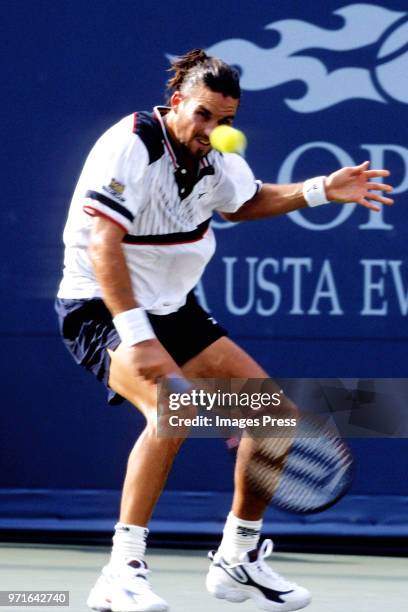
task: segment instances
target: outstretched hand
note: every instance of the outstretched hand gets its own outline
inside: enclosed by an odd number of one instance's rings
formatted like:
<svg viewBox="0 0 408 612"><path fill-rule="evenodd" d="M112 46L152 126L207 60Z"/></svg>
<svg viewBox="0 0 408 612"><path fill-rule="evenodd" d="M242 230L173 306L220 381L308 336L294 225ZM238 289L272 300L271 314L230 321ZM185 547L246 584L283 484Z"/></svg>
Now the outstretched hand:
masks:
<svg viewBox="0 0 408 612"><path fill-rule="evenodd" d="M388 193L392 191L392 186L384 183L371 182L370 179L389 176L390 172L387 170L368 170L370 162L367 161L357 166L351 167L345 167L329 175L326 180L325 185L326 194L329 201L335 201L344 203L355 202L369 209L377 212L380 210L379 206L374 204L373 201L386 205L391 205L395 202L390 198L378 193L373 193L379 191Z"/></svg>

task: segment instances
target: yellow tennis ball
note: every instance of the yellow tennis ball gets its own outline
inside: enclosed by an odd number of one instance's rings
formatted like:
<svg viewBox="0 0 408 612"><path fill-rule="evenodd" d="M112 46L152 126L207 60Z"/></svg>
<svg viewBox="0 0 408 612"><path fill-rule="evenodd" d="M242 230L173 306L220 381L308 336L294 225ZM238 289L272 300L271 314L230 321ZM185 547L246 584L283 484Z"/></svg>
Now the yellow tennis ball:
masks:
<svg viewBox="0 0 408 612"><path fill-rule="evenodd" d="M230 126L224 125L219 125L210 133L210 143L213 148L225 153L236 153L243 154L247 144L246 138L243 132Z"/></svg>

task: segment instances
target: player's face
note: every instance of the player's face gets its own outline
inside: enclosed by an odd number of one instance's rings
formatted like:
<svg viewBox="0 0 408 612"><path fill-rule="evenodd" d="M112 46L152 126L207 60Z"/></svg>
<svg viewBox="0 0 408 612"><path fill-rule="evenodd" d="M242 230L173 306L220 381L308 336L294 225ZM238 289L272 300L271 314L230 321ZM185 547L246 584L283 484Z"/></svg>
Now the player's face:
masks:
<svg viewBox="0 0 408 612"><path fill-rule="evenodd" d="M219 125L231 125L237 111L239 100L210 90L205 85L197 85L190 93L186 94L179 92L174 93L171 100L171 107L172 111L169 115L167 123L174 138L195 158L200 158L207 154L211 148L209 137L212 130Z"/></svg>

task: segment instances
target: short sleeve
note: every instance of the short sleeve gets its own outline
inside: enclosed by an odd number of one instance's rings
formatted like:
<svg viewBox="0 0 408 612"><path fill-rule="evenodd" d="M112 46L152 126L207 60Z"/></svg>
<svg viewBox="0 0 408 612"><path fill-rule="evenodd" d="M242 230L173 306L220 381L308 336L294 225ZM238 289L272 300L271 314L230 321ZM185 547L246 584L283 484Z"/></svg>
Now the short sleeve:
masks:
<svg viewBox="0 0 408 612"><path fill-rule="evenodd" d="M129 117L124 119L102 135L90 153L84 167L78 186L81 192L76 195L82 199L84 211L92 216L100 215L108 218L122 227L128 233L141 204L142 191L141 186L149 161L148 151L141 139L132 130L132 124Z"/></svg>
<svg viewBox="0 0 408 612"><path fill-rule="evenodd" d="M246 202L254 197L262 185L261 181L255 179L253 172L245 160L239 155L226 152L223 156L223 170L224 178L221 184L222 189L219 194L220 200L215 209L220 212L235 212Z"/></svg>

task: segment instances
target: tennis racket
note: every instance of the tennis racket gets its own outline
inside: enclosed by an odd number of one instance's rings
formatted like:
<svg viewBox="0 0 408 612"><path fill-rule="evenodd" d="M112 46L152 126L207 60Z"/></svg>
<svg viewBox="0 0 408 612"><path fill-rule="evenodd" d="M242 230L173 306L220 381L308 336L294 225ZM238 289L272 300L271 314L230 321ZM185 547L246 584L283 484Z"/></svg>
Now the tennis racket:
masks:
<svg viewBox="0 0 408 612"><path fill-rule="evenodd" d="M252 435L251 430L245 430L244 436L252 438L252 449L245 467L249 490L269 503L286 511L304 514L321 512L332 506L346 494L352 482L353 472L353 460L350 450L339 434L336 428L319 415L300 414L297 419L297 426L290 438L271 437L261 438ZM168 391L174 393L189 393L193 387L188 380L178 377L168 377L166 382ZM230 437L226 442L228 448L234 453L241 442L241 437Z"/></svg>
<svg viewBox="0 0 408 612"><path fill-rule="evenodd" d="M286 511L304 514L321 512L337 503L348 491L352 482L353 472L353 460L350 450L334 428L311 416L300 415L294 436L288 445L288 438L253 438L253 453L246 466L246 474L250 490L266 501ZM237 449L240 440L236 438L230 438L227 442L228 449Z"/></svg>

